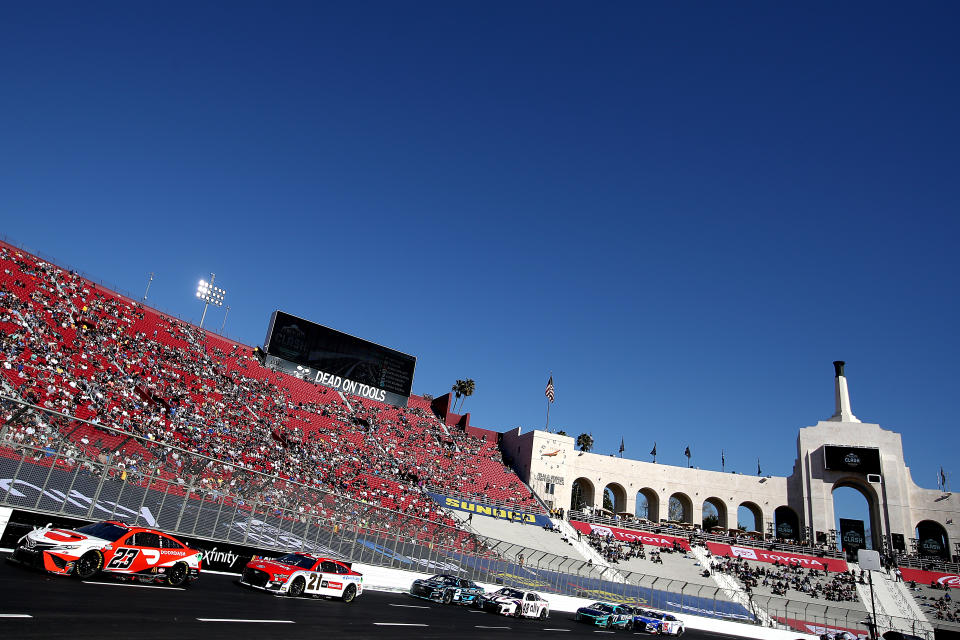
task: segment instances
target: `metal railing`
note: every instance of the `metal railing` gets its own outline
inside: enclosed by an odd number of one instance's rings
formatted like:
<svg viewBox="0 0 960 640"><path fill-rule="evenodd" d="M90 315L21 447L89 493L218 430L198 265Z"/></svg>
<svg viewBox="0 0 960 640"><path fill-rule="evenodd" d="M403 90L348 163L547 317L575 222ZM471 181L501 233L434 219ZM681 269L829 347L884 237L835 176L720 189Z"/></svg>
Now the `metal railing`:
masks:
<svg viewBox="0 0 960 640"><path fill-rule="evenodd" d="M87 520L121 519L130 523L158 528L184 538L237 543L278 551L309 550L355 562L431 573L453 571L476 581L580 597L641 604L665 610L756 624L761 620L816 630L821 627L865 630L866 611L821 603L755 595L747 602L742 591L616 569L600 567L578 557L562 556L475 534L274 475L265 474L164 442L72 417L12 398L0 398L0 504L17 509ZM913 620L888 619L883 627L916 632ZM97 440L123 438L121 447L96 449Z"/></svg>
<svg viewBox="0 0 960 640"><path fill-rule="evenodd" d="M843 558L843 553L838 550L832 550L822 545L814 546L777 542L767 538L754 538L746 535L741 537L706 532L694 525L678 526L668 523L646 523L636 520L591 514L584 511L572 511L567 514L568 519L619 527L626 529L678 536L750 547L769 550L776 550L832 558Z"/></svg>

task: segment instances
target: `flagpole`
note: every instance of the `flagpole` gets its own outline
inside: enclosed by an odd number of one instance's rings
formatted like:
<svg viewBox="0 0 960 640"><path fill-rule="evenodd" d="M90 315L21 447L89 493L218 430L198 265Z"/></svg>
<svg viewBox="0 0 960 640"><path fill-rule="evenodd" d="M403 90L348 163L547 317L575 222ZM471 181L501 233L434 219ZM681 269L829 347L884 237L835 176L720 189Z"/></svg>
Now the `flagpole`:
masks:
<svg viewBox="0 0 960 640"><path fill-rule="evenodd" d="M549 432L549 423L550 403L551 405L549 398L547 398L547 402L546 423L546 431Z"/></svg>

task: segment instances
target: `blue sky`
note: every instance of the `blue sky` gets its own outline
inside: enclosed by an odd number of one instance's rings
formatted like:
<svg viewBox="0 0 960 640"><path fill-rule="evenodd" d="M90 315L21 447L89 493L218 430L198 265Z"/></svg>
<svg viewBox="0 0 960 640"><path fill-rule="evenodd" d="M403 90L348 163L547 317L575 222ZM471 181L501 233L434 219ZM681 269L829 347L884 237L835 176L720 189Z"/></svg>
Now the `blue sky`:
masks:
<svg viewBox="0 0 960 640"><path fill-rule="evenodd" d="M478 392L465 403L476 425L499 429L544 426L546 379L552 370L557 388L550 423L571 433L593 432L599 452L614 452L624 437L628 456L644 458L655 440L663 463L684 464L683 447L691 445L694 465L719 469L722 447L730 470L790 474L797 430L833 413L832 360L846 359L855 414L903 432L907 459L919 484L931 487L940 464L956 473L958 206L956 150L960 141L956 3L480 3L252 3L146 3L5 5L0 16L0 142L0 230L12 240L139 296L155 271L149 302L197 322L202 308L192 299L196 281L214 271L231 307L226 333L249 344L261 344L271 310L282 309L419 356L414 391L440 395L458 378L475 378ZM214 312L206 325L219 328L223 314Z"/></svg>

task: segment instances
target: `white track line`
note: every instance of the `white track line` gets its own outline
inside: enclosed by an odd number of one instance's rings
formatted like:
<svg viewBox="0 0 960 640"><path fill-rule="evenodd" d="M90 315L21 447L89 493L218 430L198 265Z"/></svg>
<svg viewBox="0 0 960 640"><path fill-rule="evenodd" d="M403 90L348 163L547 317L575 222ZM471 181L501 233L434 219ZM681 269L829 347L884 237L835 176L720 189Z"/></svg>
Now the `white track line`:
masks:
<svg viewBox="0 0 960 640"><path fill-rule="evenodd" d="M3 613L5 614L0 614L0 618L32 618L32 615L26 614L9 614Z"/></svg>
<svg viewBox="0 0 960 640"><path fill-rule="evenodd" d="M232 619L210 618L197 618L198 621L205 622L218 622L241 623L277 623L294 624L294 621L290 620L260 619Z"/></svg>
<svg viewBox="0 0 960 640"><path fill-rule="evenodd" d="M374 625L379 626L396 626L419 627L428 627L429 625L421 623L404 623L382 622L375 622Z"/></svg>
<svg viewBox="0 0 960 640"><path fill-rule="evenodd" d="M475 628L482 629L504 629L508 630L512 628L504 626L493 626L475 625Z"/></svg>
<svg viewBox="0 0 960 640"><path fill-rule="evenodd" d="M485 612L481 610L471 609L466 610L470 613L485 613Z"/></svg>
<svg viewBox="0 0 960 640"><path fill-rule="evenodd" d="M85 584L115 586L134 587L138 588L159 589L173 590L186 591L182 588L156 585L134 584L130 584L115 582L81 581Z"/></svg>
<svg viewBox="0 0 960 640"><path fill-rule="evenodd" d="M560 631L569 632L570 630L571 629L557 628L545 628L541 630L548 631Z"/></svg>
<svg viewBox="0 0 960 640"><path fill-rule="evenodd" d="M420 605L412 605L400 604L390 603L389 606L396 607L410 608L425 609L429 609L432 607Z"/></svg>

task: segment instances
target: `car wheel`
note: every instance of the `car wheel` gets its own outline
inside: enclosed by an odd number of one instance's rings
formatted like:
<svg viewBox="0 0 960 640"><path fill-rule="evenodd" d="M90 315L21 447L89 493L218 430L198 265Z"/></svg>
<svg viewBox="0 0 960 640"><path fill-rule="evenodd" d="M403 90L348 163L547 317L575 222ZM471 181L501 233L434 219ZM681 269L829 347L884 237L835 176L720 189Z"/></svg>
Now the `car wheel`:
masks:
<svg viewBox="0 0 960 640"><path fill-rule="evenodd" d="M634 625L634 623L632 619L627 621L625 626L625 630L629 632L633 631Z"/></svg>
<svg viewBox="0 0 960 640"><path fill-rule="evenodd" d="M544 609L542 609L538 618L542 621L547 619L547 611L544 607Z"/></svg>
<svg viewBox="0 0 960 640"><path fill-rule="evenodd" d="M189 574L187 566L183 563L177 563L168 570L166 578L168 585L175 587L185 587L188 583L188 578Z"/></svg>
<svg viewBox="0 0 960 640"><path fill-rule="evenodd" d="M306 586L306 580L301 576L299 576L292 582L287 594L292 597L298 597L302 596L305 590Z"/></svg>
<svg viewBox="0 0 960 640"><path fill-rule="evenodd" d="M355 599L357 590L355 584L349 584L345 589L341 599L346 603L352 603Z"/></svg>
<svg viewBox="0 0 960 640"><path fill-rule="evenodd" d="M78 560L74 568L74 574L81 579L88 579L97 575L102 570L104 559L103 555L100 551L94 550L86 553Z"/></svg>
<svg viewBox="0 0 960 640"><path fill-rule="evenodd" d="M678 638L683 635L684 631L684 627L680 627L677 632L677 634L676 634Z"/></svg>
<svg viewBox="0 0 960 640"><path fill-rule="evenodd" d="M441 599L443 604L448 605L452 603L453 599L453 594L450 590L445 591Z"/></svg>
<svg viewBox="0 0 960 640"><path fill-rule="evenodd" d="M517 619L521 619L522 617L522 608L521 606L517 606L516 611L515 609L514 615Z"/></svg>

